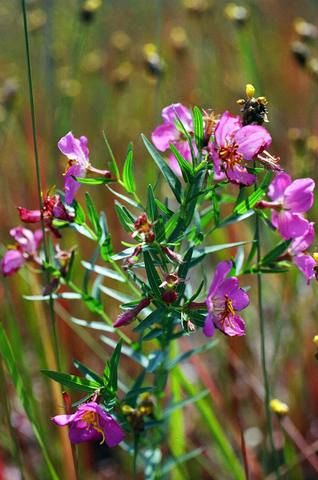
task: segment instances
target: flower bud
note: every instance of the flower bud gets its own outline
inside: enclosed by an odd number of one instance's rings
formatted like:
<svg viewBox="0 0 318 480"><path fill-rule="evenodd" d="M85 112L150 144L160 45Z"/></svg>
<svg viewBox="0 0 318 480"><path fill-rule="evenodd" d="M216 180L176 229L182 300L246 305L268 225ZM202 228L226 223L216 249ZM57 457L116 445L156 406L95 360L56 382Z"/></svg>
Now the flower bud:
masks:
<svg viewBox="0 0 318 480"><path fill-rule="evenodd" d="M270 407L273 412L280 416L284 416L288 414L289 410L289 408L287 404L283 402L278 399L272 399L270 402Z"/></svg>
<svg viewBox="0 0 318 480"><path fill-rule="evenodd" d="M177 300L178 296L177 292L173 290L166 290L162 295L162 299L165 303L170 304L174 303Z"/></svg>
<svg viewBox="0 0 318 480"><path fill-rule="evenodd" d="M40 222L41 218L41 214L40 210L31 210L21 207L16 207L18 208L18 212L21 220L22 221L26 223L35 223Z"/></svg>
<svg viewBox="0 0 318 480"><path fill-rule="evenodd" d="M148 298L143 298L135 307L124 312L118 316L113 326L116 328L126 325L132 322L137 315L146 307L150 304L151 300Z"/></svg>

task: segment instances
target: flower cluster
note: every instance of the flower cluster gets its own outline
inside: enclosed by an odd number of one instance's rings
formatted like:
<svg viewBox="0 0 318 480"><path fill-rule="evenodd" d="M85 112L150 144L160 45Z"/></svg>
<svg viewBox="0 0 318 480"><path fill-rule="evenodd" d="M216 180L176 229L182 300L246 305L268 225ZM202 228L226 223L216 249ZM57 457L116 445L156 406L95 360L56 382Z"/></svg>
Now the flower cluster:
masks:
<svg viewBox="0 0 318 480"><path fill-rule="evenodd" d="M174 194L176 202L162 201L155 197L156 189L149 185L146 205L142 204L136 193L136 182L133 176L133 150L130 146L121 177L116 160L112 158L116 178L112 178L111 171L94 168L90 161L87 137L76 138L70 131L58 141L58 149L68 159L64 175L64 192L49 191L42 200L40 209L17 208L21 221L30 224L42 223L43 230L32 231L19 226L9 231L16 244L9 247L0 264L3 275L8 276L16 272L27 262L47 271L49 280L43 291L44 296L50 295L64 284L84 302L90 310L108 320L98 290L110 291L98 281L90 293L90 281L86 279L83 291L70 277L74 250L64 251L59 247L60 229L69 226L97 243L97 251L105 262L110 262L112 269L90 263L89 270L129 284L137 298L130 297L113 323L114 328L125 327L143 315L135 331L142 334L131 351L134 356L143 356L142 341L158 339L161 349L151 353L142 360L155 376L155 385L164 384L167 344L184 334L202 328L203 334L209 338L218 330L227 336L243 336L246 332L245 322L239 313L249 306L250 300L238 277L245 273L262 273L264 268L271 272L280 267L280 261L294 263L309 281L317 275L316 259L307 252L314 240L314 223L305 216L313 205L315 184L311 178L292 179L280 166L279 159L268 152L272 139L264 124L267 120L267 101L265 97L254 97L255 89L248 84L245 99L239 101L242 108L240 117L225 110L220 116L211 110L201 111L195 107L193 113L180 103L170 105L162 110L163 123L152 132L153 145L144 137L144 143ZM87 378L82 382L83 391L94 391L93 397L85 397L75 412L53 417L51 421L60 426L69 426L69 436L72 443L99 441L113 448L124 439L124 431L119 421L136 433L149 426L148 420L156 420L156 408L152 396L141 397L128 391L126 400L117 398L117 372L121 349L119 342L101 377L88 369L93 384ZM235 208L225 224L245 219L240 214L250 212L265 220L283 239L262 259L253 246L245 263L230 259L217 263L207 294L202 293L205 283L189 286L190 271L209 253L216 251L215 246L202 248L208 222L214 221L214 226L219 227L218 218L223 192L229 185L237 197ZM134 243L123 242L127 249L115 255L104 212L99 215L90 196L86 195L88 226L85 211L75 198L81 183L100 184L116 181L131 198L109 189L129 206L115 205L119 220ZM50 236L50 252L44 256L40 250L43 233ZM70 374L69 381L80 387L81 379ZM220 204L215 208L205 208L208 201ZM113 297L122 300L127 295L116 292ZM158 151L166 153L169 167ZM220 250L237 245L223 244ZM263 178L262 183L258 183L259 172ZM116 264L116 260L123 260L122 266ZM84 178L96 174L98 178ZM131 206L139 213L129 211ZM125 339L125 333L116 331ZM267 189L268 199L263 201ZM120 410L118 418L114 409Z"/></svg>

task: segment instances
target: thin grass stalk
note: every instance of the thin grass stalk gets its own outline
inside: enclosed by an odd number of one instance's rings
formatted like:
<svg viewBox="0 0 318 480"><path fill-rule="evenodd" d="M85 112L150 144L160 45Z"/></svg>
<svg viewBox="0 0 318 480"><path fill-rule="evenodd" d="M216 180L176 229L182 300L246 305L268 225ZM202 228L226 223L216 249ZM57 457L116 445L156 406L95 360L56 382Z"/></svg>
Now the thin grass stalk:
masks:
<svg viewBox="0 0 318 480"><path fill-rule="evenodd" d="M260 340L261 362L262 371L264 387L264 397L267 431L270 444L271 453L271 457L274 463L274 466L277 478L279 478L278 470L277 457L273 437L272 417L270 407L270 398L271 398L269 377L267 369L265 333L265 326L263 304L262 274L259 270L258 270L257 275L257 286L258 306L260 333ZM259 266L261 259L261 249L260 226L260 220L258 214L255 215L255 231L257 263ZM256 184L254 188L257 188Z"/></svg>
<svg viewBox="0 0 318 480"><path fill-rule="evenodd" d="M21 476L21 480L25 480L26 479L24 471L23 466L18 439L11 422L11 411L9 399L7 395L4 395L3 403L4 411L13 445L13 456L14 460L20 471ZM6 379L3 362L0 358L0 383L5 392L7 390Z"/></svg>
<svg viewBox="0 0 318 480"><path fill-rule="evenodd" d="M171 415L169 419L169 446L174 457L177 458L182 456L186 451L186 437L184 415L183 409L176 409ZM173 402L178 402L182 400L182 391L178 377L173 370L170 375L170 385ZM184 480L188 478L187 470L185 465L176 466L171 473L171 480ZM179 354L179 350L177 342L172 342L170 349L170 354L171 358L175 357Z"/></svg>
<svg viewBox="0 0 318 480"><path fill-rule="evenodd" d="M23 17L23 22L26 56L27 73L29 93L29 100L31 112L32 131L34 155L38 200L41 213L41 227L43 235L43 244L45 257L45 261L49 263L49 255L48 246L45 234L45 227L43 213L42 190L41 186L40 165L38 152L37 139L36 117L33 90L32 72L28 27L26 4L25 0L21 0L21 4ZM52 297L50 295L49 303L49 307L53 339L56 361L58 369L60 371L60 363L58 341L56 327L56 322L54 310L54 302ZM46 278L48 284L50 281L50 276L47 272Z"/></svg>

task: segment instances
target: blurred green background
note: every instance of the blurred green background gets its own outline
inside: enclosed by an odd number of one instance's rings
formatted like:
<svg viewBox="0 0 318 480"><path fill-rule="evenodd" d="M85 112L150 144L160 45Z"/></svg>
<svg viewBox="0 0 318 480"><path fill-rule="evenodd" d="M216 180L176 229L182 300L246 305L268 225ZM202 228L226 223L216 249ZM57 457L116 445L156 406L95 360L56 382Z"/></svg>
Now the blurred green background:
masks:
<svg viewBox="0 0 318 480"><path fill-rule="evenodd" d="M102 1L41 0L27 2L42 186L45 192L53 185L62 188L65 159L61 157L55 144L70 129L77 136L88 136L92 163L98 168L107 168L108 156L102 134L104 130L120 165L130 140L136 146L135 165L141 199L145 194L145 185L156 180L157 172L141 145L140 133L149 134L160 121L161 108L175 102L223 111L240 112L236 100L243 96L246 83L254 83L257 95L265 95L269 101L269 130L273 137L272 153L280 155L282 164L294 176L311 176L317 179L318 139L318 1L276 0L243 1L238 5L216 0L114 0ZM268 360L274 394L289 403L291 416L283 421L287 424L276 428L276 441L292 469L281 478L310 480L318 477L317 457L310 452L317 450L318 419L318 388L315 349L312 338L317 332L317 286L308 287L293 269L287 276L265 277ZM19 223L16 206L36 208L37 200L21 6L17 0L0 0L0 104L1 186L0 190L1 244L9 243L8 229ZM237 424L241 422L251 454L253 479L272 478L261 473L264 421L260 413L258 322L256 310L253 306L247 315L249 333L245 340L221 339L217 353L206 354L204 359L188 365L189 376L210 390L216 410L238 450ZM40 412L47 438L58 442L56 429L49 424L48 418L55 413L47 381L40 376L39 370L49 364L47 347L50 335L43 326L48 319L44 307L22 301L21 294L39 292L33 273L26 271L21 275L4 280L0 286L1 318L17 353L18 364L41 407ZM2 375L11 412L13 431L7 426L0 433L0 479L18 479L12 434L16 438L31 478L47 479L37 445L8 377ZM70 328L69 311L88 319L88 313L73 305L63 303L60 307L58 325L66 370L70 371L72 357L85 361L93 368L100 369L102 364L93 351L105 355L104 348L93 334ZM114 460L104 448L99 457L91 447L82 447L81 451L86 473L82 478L103 479L131 478L119 454ZM196 424L199 420L187 420L187 434L191 445L206 446L206 453L198 465L193 461L185 478L227 479L226 473L211 473L217 461L213 454L213 443ZM105 209L117 249L123 237L114 214L112 196L106 191L96 189L93 194L99 208ZM222 240L242 240L250 235L248 227L240 225L222 234ZM84 259L92 254L89 242L83 241L80 247ZM77 240L75 236L66 235L62 247L72 246ZM63 449L50 447L55 460L63 459ZM116 306L107 304L109 316L118 311ZM127 364L126 376L134 375L133 367ZM317 206L310 214L314 221L318 214ZM0 412L5 424L5 401Z"/></svg>

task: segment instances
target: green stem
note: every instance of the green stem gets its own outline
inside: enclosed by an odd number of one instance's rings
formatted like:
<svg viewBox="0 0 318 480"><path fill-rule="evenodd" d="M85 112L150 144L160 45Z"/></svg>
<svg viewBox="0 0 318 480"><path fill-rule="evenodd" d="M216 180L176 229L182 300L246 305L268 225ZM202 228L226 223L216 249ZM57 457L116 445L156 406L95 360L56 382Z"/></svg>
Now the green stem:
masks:
<svg viewBox="0 0 318 480"><path fill-rule="evenodd" d="M258 269L257 274L258 304L260 331L261 364L264 385L265 399L265 409L267 429L268 436L269 438L272 457L277 478L279 478L276 454L273 437L272 419L270 407L270 400L271 396L269 379L266 362L265 328L263 305L262 280L262 274ZM259 265L261 261L260 225L260 220L256 211L255 220L255 238L257 246L256 255L257 253L257 265Z"/></svg>
<svg viewBox="0 0 318 480"><path fill-rule="evenodd" d="M35 105L33 91L32 71L31 64L30 46L29 42L28 27L26 4L26 0L21 0L23 19L24 34L26 54L26 61L28 81L29 96L29 100L31 112L32 131L36 177L38 200L41 213L41 225L43 236L43 244L46 263L49 263L49 254L47 242L45 234L45 227L43 213L42 190L41 186L40 167L37 142L36 116L35 111ZM54 309L54 300L50 296L49 307L53 338L53 342L57 366L59 371L61 370L60 365L58 342L56 327L56 321ZM46 280L48 284L50 281L50 275L46 272Z"/></svg>

